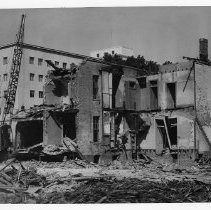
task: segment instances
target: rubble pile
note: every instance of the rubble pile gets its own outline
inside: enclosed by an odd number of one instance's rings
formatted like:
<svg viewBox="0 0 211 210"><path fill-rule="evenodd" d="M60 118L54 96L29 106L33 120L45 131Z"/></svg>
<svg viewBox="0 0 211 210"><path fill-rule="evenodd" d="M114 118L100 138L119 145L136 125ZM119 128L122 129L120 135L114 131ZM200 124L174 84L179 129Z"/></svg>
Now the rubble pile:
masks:
<svg viewBox="0 0 211 210"><path fill-rule="evenodd" d="M141 160L123 162L119 161L114 161L110 164L100 164L88 163L84 160L77 159L60 162L54 162L28 161L22 162L12 161L3 166L0 170L0 203L138 203L161 202L211 202L211 180L210 176L211 166L194 166L191 168L183 168L176 164L169 165L150 160L147 158Z"/></svg>
<svg viewBox="0 0 211 210"><path fill-rule="evenodd" d="M202 183L196 181L190 182L185 182L173 181L158 183L136 179L127 178L122 180L118 180L111 178L104 178L100 180L91 179L82 184L71 191L61 192L54 192L44 195L40 194L40 196L37 200L38 203L140 203L163 202L167 203L176 202L211 202L211 185L206 185Z"/></svg>
<svg viewBox="0 0 211 210"><path fill-rule="evenodd" d="M45 187L46 183L46 177L38 174L37 173L36 169L32 167L28 167L27 169L21 164L20 168L18 169L13 165L11 165L11 167L0 172L0 203L33 203L32 197L33 198L35 197L31 195L29 191L26 191L30 188L37 187Z"/></svg>

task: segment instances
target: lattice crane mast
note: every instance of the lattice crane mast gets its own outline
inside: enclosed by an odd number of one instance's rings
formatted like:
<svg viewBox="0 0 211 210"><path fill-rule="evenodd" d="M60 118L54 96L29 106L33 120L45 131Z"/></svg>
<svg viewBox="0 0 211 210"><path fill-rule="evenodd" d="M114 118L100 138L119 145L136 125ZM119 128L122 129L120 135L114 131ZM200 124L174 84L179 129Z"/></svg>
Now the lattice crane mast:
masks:
<svg viewBox="0 0 211 210"><path fill-rule="evenodd" d="M9 80L7 91L7 93L5 97L5 105L3 110L2 119L2 126L5 122L6 116L9 114L13 114L13 111L15 103L16 94L18 83L20 70L21 66L21 62L23 53L23 49L24 31L25 17L24 13L21 17L21 22L19 30L17 34L16 35L16 40L14 48L14 52L13 55L11 68Z"/></svg>

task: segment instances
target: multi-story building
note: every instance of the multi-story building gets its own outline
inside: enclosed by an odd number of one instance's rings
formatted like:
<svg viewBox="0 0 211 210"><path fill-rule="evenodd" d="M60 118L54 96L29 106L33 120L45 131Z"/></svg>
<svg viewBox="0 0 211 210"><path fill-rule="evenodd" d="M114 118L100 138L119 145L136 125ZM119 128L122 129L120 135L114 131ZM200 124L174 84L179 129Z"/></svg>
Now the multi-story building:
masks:
<svg viewBox="0 0 211 210"><path fill-rule="evenodd" d="M45 77L48 70L53 69L44 60L49 60L53 62L57 66L61 68L69 68L72 63L78 64L85 56L75 54L57 50L42 47L28 44L23 44L23 55L21 65L21 67L16 95L16 99L14 109L14 113L22 108L28 109L33 106L42 104L44 95L43 92L43 86L45 82ZM14 49L14 44L11 44L0 47L0 95L1 113L5 102L4 95L7 94L7 90L10 73L12 62L12 57Z"/></svg>
<svg viewBox="0 0 211 210"><path fill-rule="evenodd" d="M120 56L124 59L126 59L126 58L134 55L134 54L133 50L127 47L121 46L116 46L114 47L109 48L105 49L102 49L94 51L93 50L90 54L91 57L98 58L103 58L103 57L105 53L110 53L108 54L114 55L116 54Z"/></svg>

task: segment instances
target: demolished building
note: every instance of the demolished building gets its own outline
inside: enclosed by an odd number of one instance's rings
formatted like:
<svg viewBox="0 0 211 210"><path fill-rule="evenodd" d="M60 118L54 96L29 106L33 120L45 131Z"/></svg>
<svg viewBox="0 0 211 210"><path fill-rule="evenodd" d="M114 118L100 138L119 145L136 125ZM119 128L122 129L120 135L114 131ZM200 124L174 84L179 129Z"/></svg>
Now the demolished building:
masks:
<svg viewBox="0 0 211 210"><path fill-rule="evenodd" d="M211 138L210 133L211 129L210 124L210 92L209 81L211 77L210 71L211 67L206 65L195 64L195 71L190 72L193 65L192 61L162 66L159 74L146 77L146 87L141 91L147 93L148 97L144 102L142 110L145 106L146 113L141 113L141 118L146 120L150 126L149 132L144 140L140 143L140 149L144 151L152 150L158 154L162 154L163 150L168 149L173 153L176 153L177 157L192 158L192 159L196 158L198 154L210 153L211 143ZM150 113L146 111L150 109Z"/></svg>
<svg viewBox="0 0 211 210"><path fill-rule="evenodd" d="M211 78L211 67L210 62L199 59L188 59L188 61L173 64L161 65L159 73L152 75L148 75L142 70L131 67L108 63L98 60L84 60L81 64L70 69L63 69L55 68L56 70L49 71L47 77L44 87L44 104L36 107L29 112L23 117L17 118L15 142L25 147L43 142L43 146L54 145L62 145L65 138L76 144L81 157L89 161L97 162L102 161L110 161L119 158L123 160L129 160L136 159L145 154L149 155L152 154L162 156L165 152L169 153L173 160L183 161L194 160L204 155L210 157L211 141L211 99L209 81ZM27 139L28 133L33 134L29 144Z"/></svg>
<svg viewBox="0 0 211 210"><path fill-rule="evenodd" d="M209 81L211 78L210 65L194 64L195 71L191 71L194 61L190 61L162 66L159 74L146 76L141 76L136 69L87 61L80 65L74 77L67 81L64 77L53 77L61 82L66 82L65 88L60 88L57 82L46 84L45 94L46 104L55 104L57 100L75 104L76 111L71 110L71 114L65 115L58 114L57 118L63 118L65 122L60 121L61 126L56 123L54 117L49 117L47 113L44 116L44 143L48 144L61 142L62 138L66 136L73 140L74 138L83 155L91 161L98 162L98 160L111 160L115 158L119 151L127 159L137 158L140 153L154 153L160 156L167 148L174 158L188 158L194 160L202 154L209 154L211 146L210 107L211 103ZM57 86L61 92L61 95L56 95L56 91L52 92L52 86Z"/></svg>
<svg viewBox="0 0 211 210"><path fill-rule="evenodd" d="M100 159L105 160L111 160L115 153L120 150L117 139L118 135L124 135L128 130L127 143L126 141L123 148L127 158L132 158L132 153L138 152L134 133L139 130L140 125L143 123L138 114L134 112L137 108L139 84L137 79L140 73L136 68L124 67L117 65L109 65L98 62L86 61L80 65L75 73L69 72L63 76L59 75L49 74L48 81L45 86L44 93L44 101L45 105L57 105L61 104L72 105L68 112L57 113L48 111L44 112L43 119L44 124L43 137L43 141L45 145L50 144L61 144L64 137L75 140L82 154L87 160L96 162Z"/></svg>

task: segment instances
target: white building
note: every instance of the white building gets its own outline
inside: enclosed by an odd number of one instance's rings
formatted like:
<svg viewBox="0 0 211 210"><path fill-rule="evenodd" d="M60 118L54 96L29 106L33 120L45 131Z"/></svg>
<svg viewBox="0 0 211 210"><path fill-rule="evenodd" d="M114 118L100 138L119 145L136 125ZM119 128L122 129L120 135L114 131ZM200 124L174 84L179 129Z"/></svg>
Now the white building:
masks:
<svg viewBox="0 0 211 210"><path fill-rule="evenodd" d="M121 56L123 59L134 55L134 53L132 49L122 46L117 46L115 47L108 48L106 49L102 49L94 51L93 50L90 54L91 57L98 58L102 58L106 52L107 53L108 53L112 55L116 54Z"/></svg>
<svg viewBox="0 0 211 210"><path fill-rule="evenodd" d="M39 105L43 103L43 86L45 82L45 76L48 70L54 69L50 66L48 66L45 60L50 60L59 67L70 68L71 63L79 64L86 56L66 52L32 45L28 44L23 44L23 55L21 65L21 70L20 70L18 86L16 94L16 99L14 108L13 113L15 113L22 108L28 109L35 105ZM10 73L14 48L15 44L9 44L4 46L0 47L0 98L1 112L0 119L2 119L2 112L5 102L4 94L6 94Z"/></svg>

